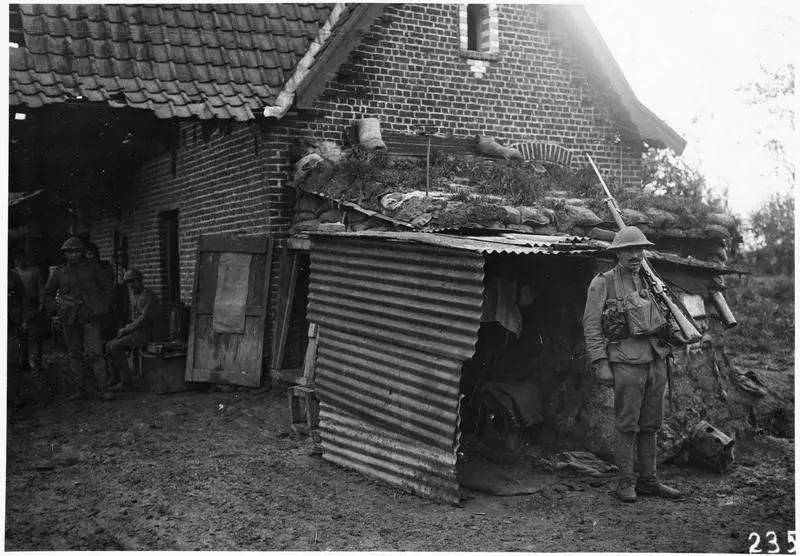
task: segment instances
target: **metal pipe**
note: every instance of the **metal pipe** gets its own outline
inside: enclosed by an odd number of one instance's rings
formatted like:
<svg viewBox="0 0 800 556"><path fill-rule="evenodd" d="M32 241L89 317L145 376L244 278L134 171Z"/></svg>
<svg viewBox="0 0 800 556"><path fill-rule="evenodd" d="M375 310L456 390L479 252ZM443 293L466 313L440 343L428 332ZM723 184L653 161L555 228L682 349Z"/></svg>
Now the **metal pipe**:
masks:
<svg viewBox="0 0 800 556"><path fill-rule="evenodd" d="M726 328L732 328L738 325L738 324L721 291L717 290L712 290L709 296L722 322Z"/></svg>

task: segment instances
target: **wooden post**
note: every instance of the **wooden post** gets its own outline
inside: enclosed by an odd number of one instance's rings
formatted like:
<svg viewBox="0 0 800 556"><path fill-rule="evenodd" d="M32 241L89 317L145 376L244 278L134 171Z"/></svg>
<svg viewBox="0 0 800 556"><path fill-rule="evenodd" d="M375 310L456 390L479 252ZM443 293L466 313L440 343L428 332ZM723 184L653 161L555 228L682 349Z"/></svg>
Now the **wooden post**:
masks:
<svg viewBox="0 0 800 556"><path fill-rule="evenodd" d="M315 372L316 356L318 340L318 325L310 322L308 332L308 343L303 366L303 373L299 384L308 385L313 385L315 378Z"/></svg>
<svg viewBox="0 0 800 556"><path fill-rule="evenodd" d="M296 284L299 262L298 253L286 251L282 256L281 271L283 278L279 291L279 295L275 327L273 335L273 353L271 367L273 371L280 371L283 365L285 351L285 347L291 315Z"/></svg>

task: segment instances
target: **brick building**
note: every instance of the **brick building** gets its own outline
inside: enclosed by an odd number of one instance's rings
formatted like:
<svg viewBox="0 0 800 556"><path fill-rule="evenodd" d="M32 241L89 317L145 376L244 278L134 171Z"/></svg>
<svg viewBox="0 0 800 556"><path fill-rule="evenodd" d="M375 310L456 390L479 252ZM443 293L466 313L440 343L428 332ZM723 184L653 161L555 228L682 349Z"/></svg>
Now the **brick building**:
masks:
<svg viewBox="0 0 800 556"><path fill-rule="evenodd" d="M91 221L77 223L110 256L113 229L128 237L130 263L152 276L161 272L160 221L177 209L179 236L181 298L190 296L196 242L200 231L287 232L293 192L284 186L289 177L291 144L299 137L325 138L342 142L345 128L364 115L378 116L385 130L407 133L421 131L459 136L492 135L508 142L531 140L556 142L578 153L589 148L605 170L623 180L637 183L642 139L680 149L684 142L636 101L581 8L540 5L483 5L491 39L469 51L467 5L366 5L346 10L334 27L350 35L344 41L335 31L328 43L327 67L312 69L292 111L280 119L262 117L252 105L268 105L281 85L279 76L265 78L247 66L253 52L278 59L285 77L324 23L330 8L302 8L279 4L266 13L260 8L223 8L197 14L220 18L219 28L194 15L189 7L21 7L17 22L23 38L18 52L12 53L11 104L15 111L82 103L87 100L121 108L126 105L171 118L175 125L169 151L139 162L107 185L115 194L101 211L93 211ZM265 39L271 28L277 38L299 21L305 33L290 52L253 46L241 39L239 56L231 56L232 77L217 67L227 34L250 33L254 41ZM241 89L255 77L261 78L265 95L247 97L248 115L243 116L222 103L243 104ZM25 159L12 160L11 189L24 189L28 177L20 176ZM105 39L103 33L120 31L123 22L131 28L131 46L122 41ZM162 32L183 25L183 46L171 37L168 50ZM193 110L191 102L198 91L209 101L203 109ZM208 96L209 73L220 91L215 98ZM67 74L62 64L72 56L74 73ZM221 39L204 40L215 27ZM265 19L266 27L252 23L257 16ZM192 52L204 41L203 54ZM88 19L88 37L80 25Z"/></svg>
<svg viewBox="0 0 800 556"><path fill-rule="evenodd" d="M281 248L291 223L296 191L290 187L293 149L300 139L325 139L347 145L347 130L362 116L378 117L386 133L469 137L478 134L496 137L504 143L541 142L557 144L571 152L573 167L586 165L582 151L591 151L605 173L619 183L638 183L643 142L682 150L684 141L637 100L582 7L541 5L373 4L257 4L236 6L152 5L22 5L11 9L12 48L10 73L11 141L10 189L14 191L45 189L52 196L51 210L69 215L69 230L51 230L51 244L69 233L83 233L99 245L102 258L111 258L114 249L126 244L129 265L141 269L166 302L189 301L193 285L199 234L221 232L273 235ZM41 254L52 265L56 253ZM276 296L277 280L272 280L272 297Z"/></svg>
<svg viewBox="0 0 800 556"><path fill-rule="evenodd" d="M257 385L266 359L280 378L284 351L295 367L304 360L307 319L318 328L317 377L323 457L410 490L442 500L457 500L456 466L461 437L479 417L482 405L473 386L527 376L538 399L536 441L566 440L602 453L608 446L610 392L587 381L580 317L587 284L594 271L614 264L604 246L616 227L563 190L540 205L482 206L489 222L454 223L441 215L471 196L461 177L437 184L438 189L396 190L375 179L368 203L355 179L334 193L296 171L312 144L359 155L358 121L377 119L390 157L430 171L432 150L484 163L474 137L495 138L524 160L525 167L554 176L587 168L587 151L615 187L641 190L641 154L648 145L683 150L684 140L638 101L582 6L524 4L286 4L182 5L33 5L11 6L10 114L10 188L14 194L13 238L24 238L40 264L58 264L57 247L67 234L81 234L99 245L102 258L140 269L168 306L182 301L195 307L193 322L205 319L202 333L191 332L186 373L192 380ZM624 213L626 223L639 225L658 246L651 259L687 297L707 333L710 320L703 301L723 289L725 251L736 238L736 222L728 215L711 213L677 228L675 215L657 210ZM693 370L676 380L685 404L710 409L713 387ZM220 293L236 299L240 329L215 320ZM682 363L687 369L709 368L708 341L704 344ZM222 234L244 251L227 253L206 234ZM254 248L247 277L240 259L209 256L210 251L235 256ZM516 312L510 323L500 318L500 305ZM357 169L368 170L371 160L351 159ZM347 233L304 235L309 229Z"/></svg>

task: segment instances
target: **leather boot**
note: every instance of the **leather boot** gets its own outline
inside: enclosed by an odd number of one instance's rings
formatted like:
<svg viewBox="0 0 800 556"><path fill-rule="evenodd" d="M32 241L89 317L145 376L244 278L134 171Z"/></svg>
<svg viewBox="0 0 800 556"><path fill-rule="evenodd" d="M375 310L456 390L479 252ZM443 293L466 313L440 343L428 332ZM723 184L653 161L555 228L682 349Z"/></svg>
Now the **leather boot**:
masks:
<svg viewBox="0 0 800 556"><path fill-rule="evenodd" d="M636 492L634 488L635 480L635 475L633 469L634 433L627 433L617 430L615 442L615 457L619 472L617 496L622 502L636 502Z"/></svg>
<svg viewBox="0 0 800 556"><path fill-rule="evenodd" d="M655 496L665 498L674 499L681 498L682 494L677 490L662 483L658 480L656 470L656 432L640 432L637 439L639 474L635 489L636 493L646 496Z"/></svg>

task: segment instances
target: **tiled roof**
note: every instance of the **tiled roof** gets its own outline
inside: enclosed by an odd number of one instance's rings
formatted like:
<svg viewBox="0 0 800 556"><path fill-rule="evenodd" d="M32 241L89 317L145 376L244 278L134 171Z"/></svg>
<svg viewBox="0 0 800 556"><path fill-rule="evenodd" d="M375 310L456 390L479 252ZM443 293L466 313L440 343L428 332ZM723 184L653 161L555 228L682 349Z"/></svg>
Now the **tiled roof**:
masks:
<svg viewBox="0 0 800 556"><path fill-rule="evenodd" d="M20 6L25 45L12 50L10 69L10 104L34 107L76 99L109 103L113 106L149 109L161 118L188 117L248 120L273 101L331 12L333 4L260 4L176 5L97 5L77 4Z"/></svg>

